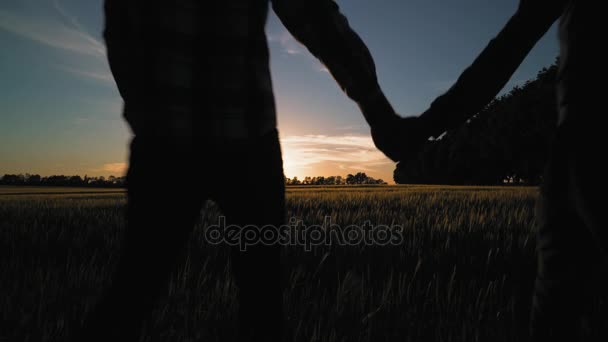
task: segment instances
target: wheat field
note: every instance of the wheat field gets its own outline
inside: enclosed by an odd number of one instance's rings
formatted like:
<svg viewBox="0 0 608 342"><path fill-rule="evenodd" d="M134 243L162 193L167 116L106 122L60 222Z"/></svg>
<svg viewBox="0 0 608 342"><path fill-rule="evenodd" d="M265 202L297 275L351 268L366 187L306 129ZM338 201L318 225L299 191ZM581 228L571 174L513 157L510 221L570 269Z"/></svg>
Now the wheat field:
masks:
<svg viewBox="0 0 608 342"><path fill-rule="evenodd" d="M287 216L296 218L309 225L322 223L329 216L334 223L344 226L370 221L376 224L401 225L403 236L402 244L387 246L316 246L309 252L301 246L283 246L285 328L287 341L521 341L525 339L529 306L535 271L534 244L534 205L538 189L529 187L363 186L342 187L289 187L287 191ZM76 330L104 287L115 264L124 226L125 194L120 190L108 191L52 189L1 187L0 195L0 341L61 341ZM142 341L230 341L236 338L237 291L230 270L228 246L208 245L202 237L207 225L217 222L220 211L210 202L202 209L200 222L194 229L184 261L174 273L168 287L144 329ZM605 307L605 298L599 298L598 310Z"/></svg>

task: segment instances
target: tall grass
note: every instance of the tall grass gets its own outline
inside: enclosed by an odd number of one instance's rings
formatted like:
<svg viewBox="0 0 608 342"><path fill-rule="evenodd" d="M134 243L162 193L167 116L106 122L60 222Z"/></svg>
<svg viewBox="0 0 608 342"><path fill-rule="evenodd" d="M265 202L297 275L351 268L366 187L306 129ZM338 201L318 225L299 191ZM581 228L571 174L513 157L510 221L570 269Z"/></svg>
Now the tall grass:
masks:
<svg viewBox="0 0 608 342"><path fill-rule="evenodd" d="M284 289L283 293L288 341L522 341L525 335L534 271L533 209L536 195L535 188L475 188L471 187L393 186L389 187L289 188L287 197L288 217L296 217L308 225L322 224L328 215L338 225L395 224L403 226L404 243L397 246L316 246L309 253L301 246L283 247ZM77 329L105 286L115 265L124 227L125 196L119 193L10 195L0 197L0 341L44 341L61 340ZM207 225L216 223L220 212L211 202L202 211L200 223L195 227L184 261L172 277L165 296L159 302L153 316L146 324L143 341L230 341L236 338L237 291L230 270L228 247L205 244L202 233Z"/></svg>

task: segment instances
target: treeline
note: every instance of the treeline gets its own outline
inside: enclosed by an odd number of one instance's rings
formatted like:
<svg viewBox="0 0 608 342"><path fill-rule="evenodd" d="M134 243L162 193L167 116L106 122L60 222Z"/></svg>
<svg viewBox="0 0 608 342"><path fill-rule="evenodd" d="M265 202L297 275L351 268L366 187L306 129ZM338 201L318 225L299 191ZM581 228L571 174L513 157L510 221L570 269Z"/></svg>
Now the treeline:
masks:
<svg viewBox="0 0 608 342"><path fill-rule="evenodd" d="M322 176L316 177L306 177L302 180L300 180L296 177L292 178L285 178L286 185L382 185L387 183L381 179L375 179L368 176L364 173L360 172L354 175L349 173L346 177L338 176L330 176L326 177Z"/></svg>
<svg viewBox="0 0 608 342"><path fill-rule="evenodd" d="M125 177L117 177L113 176L105 177L72 176L56 175L45 177L35 174L6 174L0 178L0 185L39 186L60 186L83 187L123 187L127 184ZM360 172L354 175L350 174L345 177L340 176L318 177L306 177L301 181L297 177L291 178L285 178L286 185L357 185L388 184L381 179L375 179L364 174Z"/></svg>
<svg viewBox="0 0 608 342"><path fill-rule="evenodd" d="M497 98L483 110L465 124L456 129L447 132L440 138L426 143L421 153L411 160L399 163L394 173L394 182L402 184L477 184L481 185L524 184L536 185L540 183L552 138L555 132L557 116L556 97L556 88L557 64L540 71L535 79L513 89L507 94Z"/></svg>
<svg viewBox="0 0 608 342"><path fill-rule="evenodd" d="M78 175L74 176L56 175L44 177L37 174L6 174L0 178L0 185L42 186L59 186L82 187L125 187L125 177L120 177L110 176L106 178L102 176L98 177L89 177L85 174L84 178Z"/></svg>

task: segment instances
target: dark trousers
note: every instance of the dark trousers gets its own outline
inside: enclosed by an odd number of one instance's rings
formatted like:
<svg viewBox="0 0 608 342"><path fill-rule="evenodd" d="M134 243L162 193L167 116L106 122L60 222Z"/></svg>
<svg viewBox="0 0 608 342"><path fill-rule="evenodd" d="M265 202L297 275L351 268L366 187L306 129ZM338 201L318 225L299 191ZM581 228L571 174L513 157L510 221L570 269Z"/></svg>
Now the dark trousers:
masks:
<svg viewBox="0 0 608 342"><path fill-rule="evenodd" d="M531 325L532 340L537 341L580 341L582 332L581 320L591 304L592 295L598 291L606 292L601 286L606 286L606 254L608 247L606 216L603 210L606 187L606 168L602 160L605 156L600 142L602 126L589 120L577 122L572 120L565 123L558 129L553 149L546 171L537 208L538 225L537 238L538 266L534 292ZM608 323L608 317L596 317L589 323L592 330L602 330L602 324Z"/></svg>
<svg viewBox="0 0 608 342"><path fill-rule="evenodd" d="M128 189L127 227L123 251L113 282L85 323L84 334L86 340L114 341L123 340L137 341L143 321L152 309L155 300L166 288L170 273L178 262L205 200L212 199L218 204L228 224L244 225L282 225L285 219L285 191L280 147L276 130L260 138L224 143L205 142L192 139L173 140L136 136L131 143L130 165L127 177ZM239 335L242 340L278 340L281 333L282 305L282 289L280 283L280 246L254 245L243 252L234 246L231 255L234 275L239 289Z"/></svg>

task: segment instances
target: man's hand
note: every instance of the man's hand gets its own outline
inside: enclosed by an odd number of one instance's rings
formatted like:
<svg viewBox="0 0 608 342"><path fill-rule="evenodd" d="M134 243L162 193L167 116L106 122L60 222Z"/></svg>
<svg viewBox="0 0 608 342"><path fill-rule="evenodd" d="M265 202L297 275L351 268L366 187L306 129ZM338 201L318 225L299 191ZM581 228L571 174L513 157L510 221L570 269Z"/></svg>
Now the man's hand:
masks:
<svg viewBox="0 0 608 342"><path fill-rule="evenodd" d="M403 118L396 115L373 125L371 130L372 138L377 148L383 152L387 157L396 162L401 162L414 159L420 151L430 135L418 117L411 117Z"/></svg>

